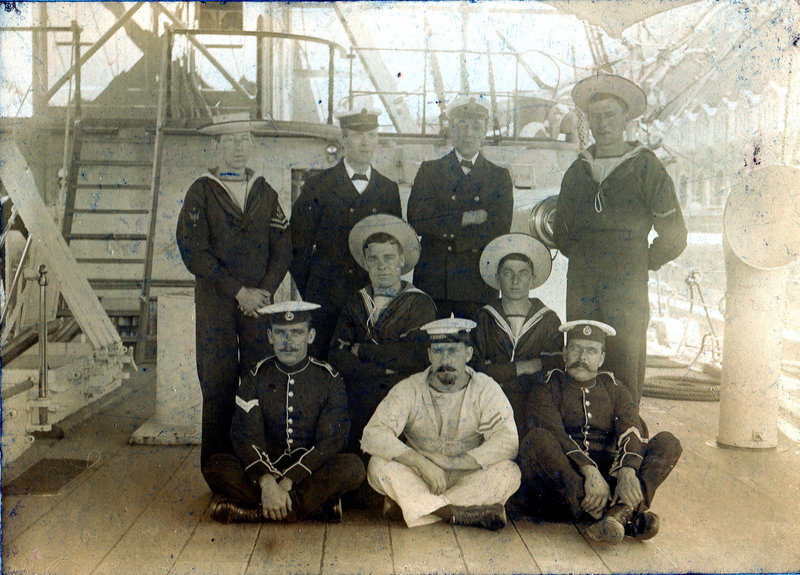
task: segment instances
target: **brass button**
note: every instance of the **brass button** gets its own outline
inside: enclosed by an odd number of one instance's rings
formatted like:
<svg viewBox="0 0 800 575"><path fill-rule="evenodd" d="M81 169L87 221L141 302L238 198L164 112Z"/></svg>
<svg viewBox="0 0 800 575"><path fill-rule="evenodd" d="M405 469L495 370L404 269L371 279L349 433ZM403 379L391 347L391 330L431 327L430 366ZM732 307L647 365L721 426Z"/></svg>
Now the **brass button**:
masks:
<svg viewBox="0 0 800 575"><path fill-rule="evenodd" d="M450 252L452 252L452 246L448 246L447 249Z"/></svg>

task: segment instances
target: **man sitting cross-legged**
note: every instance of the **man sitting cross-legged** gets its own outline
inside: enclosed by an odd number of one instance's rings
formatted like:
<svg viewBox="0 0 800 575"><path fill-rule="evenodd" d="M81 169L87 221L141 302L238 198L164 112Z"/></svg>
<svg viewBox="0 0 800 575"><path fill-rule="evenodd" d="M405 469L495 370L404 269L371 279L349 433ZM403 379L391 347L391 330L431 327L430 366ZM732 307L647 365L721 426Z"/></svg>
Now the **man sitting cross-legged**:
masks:
<svg viewBox="0 0 800 575"><path fill-rule="evenodd" d="M388 513L393 502L399 505L407 526L412 527L444 520L454 524L477 526L495 530L506 526L505 502L519 488L520 472L513 460L517 452L518 438L510 404L497 383L488 376L474 371L466 365L472 355L468 331L476 325L469 320L451 318L432 322L422 327L431 339L428 355L430 367L396 384L381 403L364 430L361 448L372 455L368 468L368 482L375 490L387 496L384 511Z"/></svg>
<svg viewBox="0 0 800 575"><path fill-rule="evenodd" d="M340 496L361 485L366 472L358 455L342 453L349 431L346 393L340 376L327 364L306 355L316 333L310 327L310 310L320 307L315 304L293 301L268 306L258 311L270 315L271 326L268 336L276 354L259 362L243 381L236 394L236 408L231 429L231 441L236 455L219 454L209 459L209 471L221 475L215 478L230 498L217 500L212 506L211 517L220 522L275 520L300 521L316 513L330 521L341 520ZM235 466L222 458L237 457L242 466Z"/></svg>
<svg viewBox="0 0 800 575"><path fill-rule="evenodd" d="M605 358L605 337L614 335L614 329L604 323L588 320L578 320L563 324L560 329L567 332L565 355L566 372L557 369L550 372L529 393L527 421L534 421L536 426L525 435L520 448L520 464L523 480L523 492L540 511L554 511L577 522L593 521L587 534L594 539L612 544L619 543L626 535L648 540L658 532L659 518L649 510L656 489L669 474L681 455L681 444L671 433L664 431L647 440L641 433L637 405L624 385L617 382L612 373L598 371Z"/></svg>

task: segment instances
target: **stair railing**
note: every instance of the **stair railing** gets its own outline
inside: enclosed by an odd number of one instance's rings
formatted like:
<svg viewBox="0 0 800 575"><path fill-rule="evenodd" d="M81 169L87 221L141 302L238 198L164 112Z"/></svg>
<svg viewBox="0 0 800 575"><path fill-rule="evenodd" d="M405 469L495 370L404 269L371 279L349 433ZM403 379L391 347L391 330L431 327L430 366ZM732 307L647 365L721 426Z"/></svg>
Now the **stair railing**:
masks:
<svg viewBox="0 0 800 575"><path fill-rule="evenodd" d="M155 242L156 226L161 175L161 166L164 132L164 127L169 116L167 91L171 82L171 68L173 37L173 32L171 27L167 24L163 38L162 57L159 81L158 105L154 149L153 165L151 179L151 203L149 229L147 239L144 270L141 285L138 333L136 349L136 362L143 361L146 356L146 347L151 337L149 328L150 318L150 300Z"/></svg>

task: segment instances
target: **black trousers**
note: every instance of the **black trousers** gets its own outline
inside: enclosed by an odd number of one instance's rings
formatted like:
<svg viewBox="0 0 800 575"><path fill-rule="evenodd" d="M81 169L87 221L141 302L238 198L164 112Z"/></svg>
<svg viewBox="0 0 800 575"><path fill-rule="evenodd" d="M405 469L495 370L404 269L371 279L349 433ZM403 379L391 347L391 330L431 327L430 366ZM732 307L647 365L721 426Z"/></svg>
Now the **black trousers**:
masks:
<svg viewBox="0 0 800 575"><path fill-rule="evenodd" d="M233 453L229 438L231 422L235 407L235 395L239 385L240 377L271 352L268 340L269 319L265 318L249 318L239 311L236 299L225 300L204 294L202 299L196 300L196 346L197 368L203 398L202 415L201 468L212 455L220 453Z"/></svg>
<svg viewBox="0 0 800 575"><path fill-rule="evenodd" d="M289 493L292 501L292 510L287 518L288 522L302 521L317 510L326 500L339 497L357 488L365 479L366 473L363 463L357 455L340 453L334 455L312 474L294 485ZM245 507L254 507L261 505L261 491L259 485L251 480L245 473L240 461L237 457L227 454L218 454L211 458L203 471L206 480L215 492L236 500Z"/></svg>
<svg viewBox="0 0 800 575"><path fill-rule="evenodd" d="M584 478L565 454L559 443L549 431L536 427L528 433L520 444L519 466L522 474L523 500L535 511L560 518L576 520L583 519L582 501L584 497ZM649 439L643 459L637 474L640 480L643 496L639 511L644 511L650 507L656 490L671 472L681 455L682 449L679 440L669 432L661 432ZM614 454L603 452L589 452L610 485L613 495L617 480L607 476L614 459Z"/></svg>
<svg viewBox="0 0 800 575"><path fill-rule="evenodd" d="M617 335L606 340L606 356L603 369L610 371L625 385L637 405L641 398L646 366L646 334L649 321L649 305L647 281L635 281L620 279L611 279L580 273L568 274L566 307L567 321L587 319L605 322L615 328Z"/></svg>

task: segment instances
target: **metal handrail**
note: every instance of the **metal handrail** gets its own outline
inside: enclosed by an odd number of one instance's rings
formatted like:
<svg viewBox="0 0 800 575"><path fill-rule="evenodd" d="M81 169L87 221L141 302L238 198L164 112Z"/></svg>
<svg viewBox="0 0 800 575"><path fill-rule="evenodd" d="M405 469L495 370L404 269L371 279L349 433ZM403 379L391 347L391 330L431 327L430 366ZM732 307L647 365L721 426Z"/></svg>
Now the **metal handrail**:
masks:
<svg viewBox="0 0 800 575"><path fill-rule="evenodd" d="M141 288L140 300L138 345L136 347L137 361L142 361L149 336L149 331L151 280L155 247L155 237L161 174L161 160L163 144L163 131L169 112L168 92L171 76L168 72L171 66L173 41L173 30L167 25L163 46L158 97L158 106L153 161L151 176L151 201L149 229L147 238L145 260Z"/></svg>
<svg viewBox="0 0 800 575"><path fill-rule="evenodd" d="M240 89L239 85L207 51L192 36L229 36L254 37L259 39L268 38L310 42L327 46L329 53L328 78L328 113L327 124L333 124L333 113L335 66L334 53L338 50L343 58L348 56L348 51L341 45L336 42L322 38L312 36L270 31L246 30L238 31L214 29L204 29L174 28L173 35L186 35L193 44L201 50L206 58L217 68L234 88ZM259 118L262 112L261 106L258 107ZM263 88L259 83L258 90Z"/></svg>

